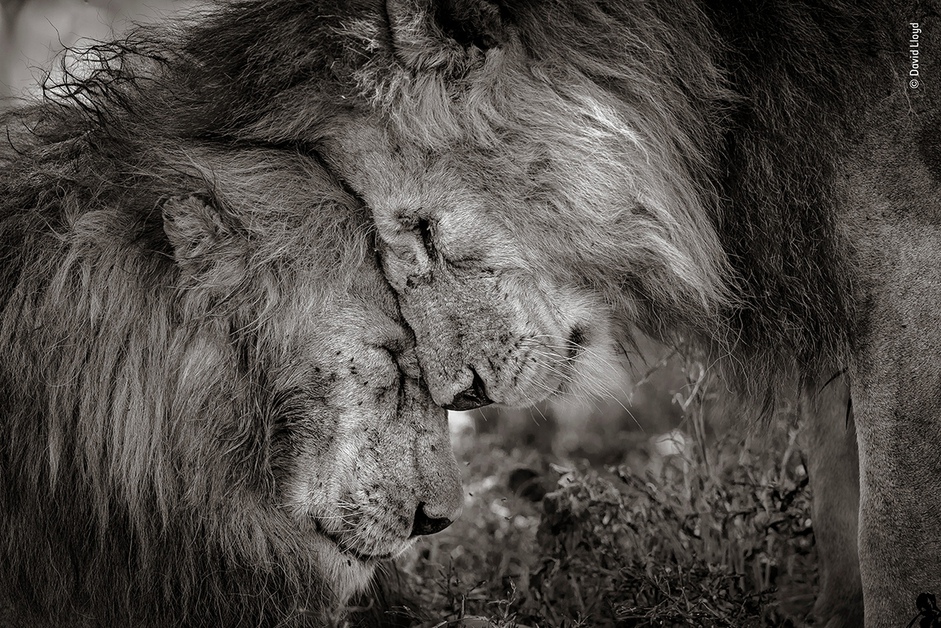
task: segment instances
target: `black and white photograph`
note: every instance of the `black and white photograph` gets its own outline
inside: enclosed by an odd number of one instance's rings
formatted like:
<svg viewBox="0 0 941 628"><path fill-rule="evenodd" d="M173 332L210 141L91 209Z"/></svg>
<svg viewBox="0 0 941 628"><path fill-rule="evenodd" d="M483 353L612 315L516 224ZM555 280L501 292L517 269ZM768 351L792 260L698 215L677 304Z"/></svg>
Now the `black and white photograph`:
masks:
<svg viewBox="0 0 941 628"><path fill-rule="evenodd" d="M702 627L941 628L941 0L0 0L0 628L565 628Z"/></svg>

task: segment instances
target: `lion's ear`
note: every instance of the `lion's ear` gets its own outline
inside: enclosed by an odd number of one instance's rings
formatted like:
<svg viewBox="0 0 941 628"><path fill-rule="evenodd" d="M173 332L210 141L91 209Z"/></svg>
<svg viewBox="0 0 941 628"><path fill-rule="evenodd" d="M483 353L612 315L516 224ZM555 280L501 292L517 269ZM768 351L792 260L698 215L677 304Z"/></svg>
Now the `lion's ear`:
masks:
<svg viewBox="0 0 941 628"><path fill-rule="evenodd" d="M244 238L239 237L239 229L230 216L228 216L211 201L199 195L194 194L184 197L170 197L162 205L163 228L177 264L186 272L196 274L207 269L222 257L231 258L233 251L237 256Z"/></svg>
<svg viewBox="0 0 941 628"><path fill-rule="evenodd" d="M488 0L387 0L387 7L394 44L398 58L414 69L437 65L443 55L456 45L471 55L480 53L499 46L507 41L509 36L508 25L499 5Z"/></svg>
<svg viewBox="0 0 941 628"><path fill-rule="evenodd" d="M499 5L485 0L446 0L433 3L435 21L445 34L465 47L474 46L484 51L496 47L505 42L507 37L506 27Z"/></svg>

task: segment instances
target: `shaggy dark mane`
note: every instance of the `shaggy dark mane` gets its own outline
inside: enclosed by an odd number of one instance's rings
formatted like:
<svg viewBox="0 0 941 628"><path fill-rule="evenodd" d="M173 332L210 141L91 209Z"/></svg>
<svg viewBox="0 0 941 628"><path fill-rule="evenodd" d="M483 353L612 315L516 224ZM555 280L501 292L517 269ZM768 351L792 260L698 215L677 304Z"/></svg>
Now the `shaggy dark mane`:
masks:
<svg viewBox="0 0 941 628"><path fill-rule="evenodd" d="M727 355L726 368L733 381L768 408L796 367L813 371L822 363L843 364L851 332L848 275L834 220L842 201L835 186L841 155L852 143L858 130L847 121L864 119L855 113L876 96L888 73L885 50L892 50L880 25L905 23L904 16L880 3L807 2L803 3L691 3L601 3L581 2L515 3L506 11L523 26L524 40L535 58L558 57L581 67L586 76L632 103L647 96L655 107L669 107L673 138L685 136L685 167L697 182L730 268L723 276L731 298L713 313L665 307L655 293L648 298L649 310L640 310L639 323L656 336L669 335L677 330L703 338L713 354ZM628 33L638 33L637 45L620 41ZM635 287L643 305L646 289L642 284ZM675 89L671 97L657 90Z"/></svg>
<svg viewBox="0 0 941 628"><path fill-rule="evenodd" d="M142 626L195 625L324 625L337 598L335 576L323 572L317 550L302 543L288 518L274 511L279 445L267 419L283 411L266 378L270 341L264 331L269 314L290 295L295 275L313 267L321 278L308 294L313 303L348 287L361 266L372 257L367 214L321 166L315 155L302 155L297 147L242 143L195 121L237 117L236 111L218 112L219 94L193 86L203 78L196 59L181 51L176 34L142 29L124 41L98 45L80 54L86 65L67 65L59 80L46 82L43 102L0 114L0 395L0 543L0 588L4 605L24 625L65 625L90 612L89 625ZM220 210L216 242L191 244L218 248L219 264L204 267L169 242L160 208L170 199L194 194ZM267 211L258 233L252 233L251 212ZM227 443L225 450L198 449L200 443ZM238 426L230 417L267 417ZM266 462L246 472L244 460ZM180 459L199 461L191 468L179 468Z"/></svg>
<svg viewBox="0 0 941 628"><path fill-rule="evenodd" d="M727 4L709 8L724 45L722 64L729 69L728 82L740 96L728 114L719 162L723 212L719 227L724 247L747 300L744 307L731 311L732 329L739 333L732 348L742 350L744 364L754 363L754 358L771 363L758 380L759 389L770 395L792 355L802 370L814 376L821 363L844 364L852 330L845 325L856 316L851 310L845 252L847 248L834 226L843 201L837 188L842 157L855 141L866 103L879 96L879 86L887 81L888 67L884 51L893 49L883 39L881 24L905 22L879 3L808 2L750 7L746 3L730 11Z"/></svg>

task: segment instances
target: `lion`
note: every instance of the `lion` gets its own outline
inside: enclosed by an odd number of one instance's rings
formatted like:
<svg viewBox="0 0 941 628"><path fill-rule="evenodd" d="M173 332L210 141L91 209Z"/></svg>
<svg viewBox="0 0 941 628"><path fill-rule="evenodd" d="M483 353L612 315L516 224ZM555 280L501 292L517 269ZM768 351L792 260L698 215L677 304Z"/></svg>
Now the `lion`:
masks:
<svg viewBox="0 0 941 628"><path fill-rule="evenodd" d="M46 102L0 116L5 139L0 148L0 464L0 623L6 626L324 626L340 620L348 598L366 587L377 564L406 550L418 536L440 531L458 516L463 500L444 410L435 406L420 377L413 341L376 259L368 210L313 156L291 146L241 144L176 125L203 95L174 80L178 66L170 58L176 39L120 42L96 48L96 64L50 88Z"/></svg>
<svg viewBox="0 0 941 628"><path fill-rule="evenodd" d="M560 0L539 3L496 0L392 0L296 10L259 0L209 22L189 51L215 73L236 79L220 87L220 109L237 97L243 116L220 116L219 134L308 146L373 213L383 269L416 336L418 361L435 403L457 411L493 403L522 407L552 396L591 391L636 328L667 342L690 338L703 347L758 416L767 416L783 400L801 395L807 420L823 587L817 605L818 620L829 625L904 625L918 612L917 597L941 592L941 546L934 531L941 512L938 444L941 440L941 330L941 237L937 228L941 174L937 106L941 83L933 79L940 27L936 2L766 2L751 8L746 3ZM268 42L221 57L206 54L215 35L229 32L237 21L246 32L264 23ZM261 63L278 68L265 81L245 86Z"/></svg>

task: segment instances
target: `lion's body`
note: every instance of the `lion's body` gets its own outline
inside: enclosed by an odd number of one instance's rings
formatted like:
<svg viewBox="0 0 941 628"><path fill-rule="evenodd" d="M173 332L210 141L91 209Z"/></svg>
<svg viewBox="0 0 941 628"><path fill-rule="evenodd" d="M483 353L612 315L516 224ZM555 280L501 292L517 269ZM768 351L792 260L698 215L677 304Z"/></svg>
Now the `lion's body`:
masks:
<svg viewBox="0 0 941 628"><path fill-rule="evenodd" d="M452 519L462 500L445 418L419 383L411 342L372 251L367 213L315 159L287 146L239 145L174 125L203 96L181 80L186 70L171 39L158 43L141 39L98 49L115 57L44 104L0 116L0 347L0 624L19 626L326 626L354 593L364 588L378 559L401 552L421 530L415 513Z"/></svg>
<svg viewBox="0 0 941 628"><path fill-rule="evenodd" d="M759 3L560 0L543 2L388 0L383 11L346 20L332 42L345 59L361 60L336 72L352 104L326 123L292 129L299 137L314 136L325 161L373 209L387 276L416 335L422 370L437 403L461 408L485 400L520 406L591 383L635 325L660 338L693 337L709 350L740 391L764 409L802 389L806 408L826 408L814 433L843 444L839 457L827 442L814 456L818 484L836 472L845 488L859 462L859 486L818 505L821 543L825 586L818 609L834 626L859 620L863 598L869 625L905 624L916 612L916 595L941 591L934 523L941 515L936 489L941 483L936 445L941 439L939 306L941 302L938 106L940 91L937 3L812 1ZM856 432L846 432L844 411L835 411L822 384L844 368L850 377ZM288 113L272 112L252 124L249 133L263 135L283 126ZM859 563L858 574L834 571Z"/></svg>

